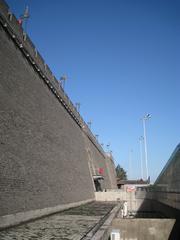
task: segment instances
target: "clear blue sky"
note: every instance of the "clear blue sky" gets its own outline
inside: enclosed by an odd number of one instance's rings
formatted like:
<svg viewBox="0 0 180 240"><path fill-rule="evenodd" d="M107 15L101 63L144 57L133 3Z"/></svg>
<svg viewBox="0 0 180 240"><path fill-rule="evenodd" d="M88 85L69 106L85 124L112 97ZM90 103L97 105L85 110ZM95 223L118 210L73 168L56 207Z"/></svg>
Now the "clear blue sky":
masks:
<svg viewBox="0 0 180 240"><path fill-rule="evenodd" d="M132 166L133 172L131 178L140 178L140 161L139 138L143 133L142 121L140 119L145 113L149 113L153 116L147 123L148 162L151 179L155 180L176 146L180 141L180 24L180 0L66 0L54 0L50 1L36 0L7 0L9 5L17 17L23 12L25 5L29 6L31 16L28 23L27 32L58 80L63 73L67 74L68 80L65 89L72 101L81 103L80 111L85 121L92 120L92 130L94 134L99 134L99 141L104 144L111 143L110 147L117 162L128 171L129 167L129 153L132 148Z"/></svg>

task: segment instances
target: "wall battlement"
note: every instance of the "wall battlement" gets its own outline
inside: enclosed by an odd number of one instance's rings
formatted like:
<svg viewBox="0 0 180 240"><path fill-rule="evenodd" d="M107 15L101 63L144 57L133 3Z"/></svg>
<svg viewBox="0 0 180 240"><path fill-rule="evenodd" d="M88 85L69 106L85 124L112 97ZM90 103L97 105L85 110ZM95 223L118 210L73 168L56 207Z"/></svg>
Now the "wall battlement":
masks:
<svg viewBox="0 0 180 240"><path fill-rule="evenodd" d="M83 119L70 99L61 86L56 78L52 73L49 67L44 60L27 34L23 30L23 29L19 24L16 18L12 13L7 5L4 0L0 0L0 22L5 31L6 31L20 50L28 61L39 75L51 91L59 101L64 107L73 119L84 132L101 154L105 157L105 153L102 147L98 142L96 138L92 133L88 126Z"/></svg>

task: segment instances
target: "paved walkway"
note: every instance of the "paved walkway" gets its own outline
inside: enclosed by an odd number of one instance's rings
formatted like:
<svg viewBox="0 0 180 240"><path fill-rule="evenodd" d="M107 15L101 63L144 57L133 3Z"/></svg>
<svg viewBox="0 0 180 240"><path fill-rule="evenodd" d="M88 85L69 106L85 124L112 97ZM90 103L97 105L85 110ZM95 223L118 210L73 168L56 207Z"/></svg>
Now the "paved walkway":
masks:
<svg viewBox="0 0 180 240"><path fill-rule="evenodd" d="M93 202L74 208L37 220L19 226L4 230L0 232L0 240L37 240L35 239L42 240L79 240L81 239L100 222L101 222L107 214L111 211L115 204L106 203L98 202Z"/></svg>

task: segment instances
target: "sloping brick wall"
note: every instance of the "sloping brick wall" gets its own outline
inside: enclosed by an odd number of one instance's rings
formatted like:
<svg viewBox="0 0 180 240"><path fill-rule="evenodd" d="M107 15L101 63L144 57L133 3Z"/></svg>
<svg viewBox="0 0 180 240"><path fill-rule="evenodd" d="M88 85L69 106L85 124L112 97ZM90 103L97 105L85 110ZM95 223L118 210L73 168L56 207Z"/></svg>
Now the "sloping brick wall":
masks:
<svg viewBox="0 0 180 240"><path fill-rule="evenodd" d="M0 214L3 215L23 211L54 206L63 203L75 202L88 199L94 196L92 183L88 166L88 161L82 136L82 132L80 128L54 96L13 43L1 28L0 33L1 38L0 45L0 134L0 146L1 150L0 161Z"/></svg>
<svg viewBox="0 0 180 240"><path fill-rule="evenodd" d="M37 51L28 36L24 39L22 29L18 26L17 21L14 16L8 13L8 6L1 0L0 1L0 216L57 206L58 205L78 202L94 198L94 188L92 178L92 172L89 155L87 148L91 153L93 162L97 168L103 167L105 170L105 188L109 187L109 177L105 163L105 154L101 147L96 140L66 94L65 94Z"/></svg>

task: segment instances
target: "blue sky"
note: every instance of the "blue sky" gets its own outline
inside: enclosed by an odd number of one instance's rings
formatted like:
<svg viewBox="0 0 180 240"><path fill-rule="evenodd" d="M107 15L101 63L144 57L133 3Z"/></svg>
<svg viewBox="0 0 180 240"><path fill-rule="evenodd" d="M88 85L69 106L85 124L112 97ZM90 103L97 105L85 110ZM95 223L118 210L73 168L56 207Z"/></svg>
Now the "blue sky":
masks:
<svg viewBox="0 0 180 240"><path fill-rule="evenodd" d="M72 101L81 103L80 112L86 122L92 120L92 130L94 134L98 134L100 143L104 143L105 147L110 141L110 147L117 162L129 172L129 154L132 149L132 170L131 178L141 178L140 163L139 138L143 133L141 117L146 113L150 113L152 117L147 123L148 165L152 181L156 179L175 147L180 141L180 50L180 1L175 0L68 0L38 1L34 0L7 0L8 4L17 17L22 13L27 4L30 10L30 17L27 28L28 34L58 80L65 73L68 77L65 89Z"/></svg>

